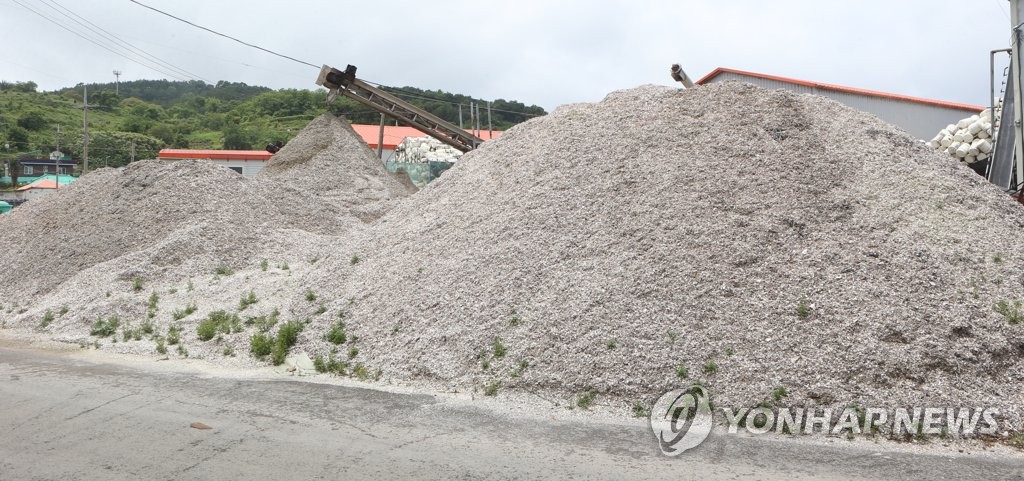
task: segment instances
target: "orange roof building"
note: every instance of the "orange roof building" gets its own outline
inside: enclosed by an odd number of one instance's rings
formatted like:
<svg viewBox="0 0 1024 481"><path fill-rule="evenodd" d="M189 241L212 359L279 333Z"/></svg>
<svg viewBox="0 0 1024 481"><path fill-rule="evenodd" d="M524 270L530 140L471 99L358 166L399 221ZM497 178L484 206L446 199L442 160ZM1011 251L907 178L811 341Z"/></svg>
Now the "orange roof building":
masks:
<svg viewBox="0 0 1024 481"><path fill-rule="evenodd" d="M158 158L171 160L176 159L208 159L219 165L223 165L243 175L250 176L258 173L273 154L264 150L217 150L177 149L163 149L159 151ZM403 126L386 126L384 128L383 161L393 160L395 148L407 137L426 137L425 133L415 128ZM377 147L380 130L380 125L350 124L356 133L366 142L369 148L375 151ZM483 130L478 133L480 138L486 141L501 135L504 131L494 130Z"/></svg>
<svg viewBox="0 0 1024 481"><path fill-rule="evenodd" d="M817 82L725 68L717 68L696 82L699 85L728 81L740 81L772 89L783 89L801 93L812 93L830 98L853 108L873 114L885 121L902 128L912 135L920 139L929 139L946 126L959 120L981 112L985 107L961 103L944 101Z"/></svg>

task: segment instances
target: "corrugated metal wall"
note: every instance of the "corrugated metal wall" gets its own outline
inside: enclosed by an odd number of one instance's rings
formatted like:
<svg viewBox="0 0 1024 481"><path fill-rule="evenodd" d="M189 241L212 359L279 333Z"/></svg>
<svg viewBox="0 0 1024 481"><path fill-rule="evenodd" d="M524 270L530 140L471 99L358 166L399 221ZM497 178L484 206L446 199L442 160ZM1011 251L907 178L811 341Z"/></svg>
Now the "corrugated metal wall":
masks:
<svg viewBox="0 0 1024 481"><path fill-rule="evenodd" d="M728 72L721 72L707 82L712 83L734 80L742 81L766 88L790 90L799 93L809 93L821 95L830 98L853 108L874 114L886 122L898 126L919 139L930 140L944 127L974 113L959 109L902 101L815 88L806 86Z"/></svg>

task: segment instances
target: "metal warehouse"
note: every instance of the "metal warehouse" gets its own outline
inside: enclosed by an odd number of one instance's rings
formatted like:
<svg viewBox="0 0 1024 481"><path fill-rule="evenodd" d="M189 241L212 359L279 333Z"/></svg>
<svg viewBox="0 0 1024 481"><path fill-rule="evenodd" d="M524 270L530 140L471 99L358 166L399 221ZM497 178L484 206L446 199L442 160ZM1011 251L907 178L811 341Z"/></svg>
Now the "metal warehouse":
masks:
<svg viewBox="0 0 1024 481"><path fill-rule="evenodd" d="M788 78L725 68L718 68L696 82L704 84L735 80L749 83L766 88L790 90L798 93L809 93L825 96L851 107L876 115L884 121L900 127L915 137L922 139L930 139L945 126L956 123L960 120L983 111L985 107L928 99Z"/></svg>

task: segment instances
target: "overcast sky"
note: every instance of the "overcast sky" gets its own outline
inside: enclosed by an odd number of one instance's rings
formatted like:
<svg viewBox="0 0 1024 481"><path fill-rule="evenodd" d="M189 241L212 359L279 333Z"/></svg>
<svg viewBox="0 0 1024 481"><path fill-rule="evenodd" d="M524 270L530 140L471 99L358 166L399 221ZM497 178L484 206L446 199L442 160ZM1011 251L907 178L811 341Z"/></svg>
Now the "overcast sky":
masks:
<svg viewBox="0 0 1024 481"><path fill-rule="evenodd" d="M183 0L138 0L149 5L210 28L314 64L357 65L360 78L389 85L447 90L486 99L513 99L551 109L565 103L600 100L610 91L649 83L673 85L667 69L677 61L696 79L718 66L978 105L988 104L989 50L1009 47L1010 27L1008 0L864 0L853 2L802 0L557 1L525 0L499 2L478 0L455 1ZM25 8L31 8L90 38L98 36L61 14L61 6L166 63L205 81L229 80L277 88L315 88L316 69L255 50L179 22L126 0L0 0L0 80L37 82L44 91L86 82L112 82L114 69L122 71L121 80L174 78L96 46Z"/></svg>

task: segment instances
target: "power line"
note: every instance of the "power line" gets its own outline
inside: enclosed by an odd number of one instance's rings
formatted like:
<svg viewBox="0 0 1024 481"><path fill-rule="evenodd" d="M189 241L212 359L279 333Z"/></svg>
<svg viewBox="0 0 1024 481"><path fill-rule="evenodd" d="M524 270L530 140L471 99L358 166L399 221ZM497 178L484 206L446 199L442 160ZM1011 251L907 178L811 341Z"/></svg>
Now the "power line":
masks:
<svg viewBox="0 0 1024 481"><path fill-rule="evenodd" d="M432 101L460 106L468 106L467 104L422 96L423 95L414 94L400 88L386 86L379 83L361 79L364 82L383 89L397 96L408 98L413 98ZM524 112L513 111L502 109L491 108L492 111L516 114L533 117L541 116L546 114L532 114Z"/></svg>
<svg viewBox="0 0 1024 481"><path fill-rule="evenodd" d="M178 67L157 57L142 49L137 47L122 39L116 35L72 11L55 0L40 0L59 13L91 31L133 53L164 67L190 78L199 79L209 82L198 75Z"/></svg>
<svg viewBox="0 0 1024 481"><path fill-rule="evenodd" d="M73 29L67 26L55 19L32 8L17 0L10 0L13 2L50 22L71 33L112 53L121 57L150 69L178 80L186 80L180 76L141 62L113 49L108 46Z"/></svg>
<svg viewBox="0 0 1024 481"><path fill-rule="evenodd" d="M136 0L129 0L133 3L158 13L200 29L231 40L246 46L283 58L293 61L297 63L315 68L320 69L318 65L276 52L260 46L241 40L237 38L200 25L151 6L142 3ZM451 104L452 105L465 105L460 103L425 97L406 92L404 96L408 98L416 98ZM542 115L491 108L492 111L515 114L531 117L536 117ZM363 79L366 83L380 87L384 87L383 85ZM398 88L387 87L396 92L405 92Z"/></svg>
<svg viewBox="0 0 1024 481"><path fill-rule="evenodd" d="M312 63L307 62L279 53L270 50L241 40L223 33L218 32L209 28L196 24L192 22L134 0L129 0L133 3L179 21L214 34L234 41L249 47L257 49L286 59L318 69L322 68Z"/></svg>

